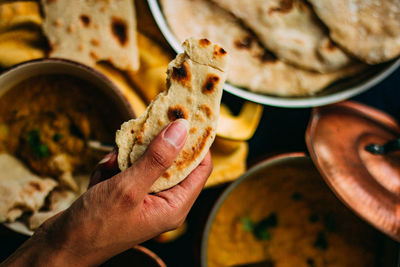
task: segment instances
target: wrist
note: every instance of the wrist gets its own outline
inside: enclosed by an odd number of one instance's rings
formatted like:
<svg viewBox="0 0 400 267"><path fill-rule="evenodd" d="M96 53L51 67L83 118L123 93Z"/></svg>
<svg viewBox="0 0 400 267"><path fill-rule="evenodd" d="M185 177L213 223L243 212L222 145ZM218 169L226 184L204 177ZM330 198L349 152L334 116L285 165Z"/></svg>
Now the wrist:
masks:
<svg viewBox="0 0 400 267"><path fill-rule="evenodd" d="M10 266L82 266L88 266L84 261L67 249L64 249L61 244L55 244L51 242L52 238L48 237L46 232L38 230L40 231L36 233L29 239L19 248L5 261L0 265L1 267Z"/></svg>

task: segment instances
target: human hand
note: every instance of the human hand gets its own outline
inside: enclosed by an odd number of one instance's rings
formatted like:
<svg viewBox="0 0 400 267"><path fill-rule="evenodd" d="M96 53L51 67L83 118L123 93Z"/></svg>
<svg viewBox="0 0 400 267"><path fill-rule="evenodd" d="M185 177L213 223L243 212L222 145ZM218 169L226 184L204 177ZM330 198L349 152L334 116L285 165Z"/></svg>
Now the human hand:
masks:
<svg viewBox="0 0 400 267"><path fill-rule="evenodd" d="M187 137L187 120L177 120L169 125L154 139L141 159L128 169L113 176L112 175L117 169L116 158L116 152L112 152L102 160L93 175L89 190L80 197L70 208L46 221L39 229L32 239L40 241L51 246L48 253L53 256L55 265L61 261L63 265L86 266L98 265L115 255L140 243L169 230L175 229L183 223L190 209L203 187L212 169L211 158L209 152L201 163L184 181L168 190L153 194L148 194L150 187L172 164L183 147ZM109 176L113 177L105 180Z"/></svg>

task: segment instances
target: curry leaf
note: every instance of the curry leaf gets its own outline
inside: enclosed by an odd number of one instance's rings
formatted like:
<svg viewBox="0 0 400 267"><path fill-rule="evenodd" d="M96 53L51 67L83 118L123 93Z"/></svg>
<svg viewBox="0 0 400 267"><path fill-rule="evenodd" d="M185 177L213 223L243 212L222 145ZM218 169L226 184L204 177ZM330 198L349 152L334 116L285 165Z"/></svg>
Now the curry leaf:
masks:
<svg viewBox="0 0 400 267"><path fill-rule="evenodd" d="M242 217L241 220L242 225L244 230L247 231L253 231L255 226L254 220L253 222L250 217Z"/></svg>
<svg viewBox="0 0 400 267"><path fill-rule="evenodd" d="M41 143L40 132L40 131L36 129L28 132L27 138L28 144L33 153L34 153L35 157L40 158L48 157L50 154L49 150L47 146L47 145Z"/></svg>

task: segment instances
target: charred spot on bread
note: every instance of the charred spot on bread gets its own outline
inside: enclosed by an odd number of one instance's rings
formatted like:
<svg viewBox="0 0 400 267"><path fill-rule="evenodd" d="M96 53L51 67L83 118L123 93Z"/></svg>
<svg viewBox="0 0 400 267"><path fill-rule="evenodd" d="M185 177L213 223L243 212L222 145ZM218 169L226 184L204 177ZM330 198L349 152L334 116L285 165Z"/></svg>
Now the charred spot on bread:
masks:
<svg viewBox="0 0 400 267"><path fill-rule="evenodd" d="M211 45L211 43L208 39L204 38L205 39L200 39L199 41L199 45L202 47L206 47L210 45Z"/></svg>
<svg viewBox="0 0 400 267"><path fill-rule="evenodd" d="M211 109L208 105L204 104L201 104L199 108L205 113L208 118L212 118L211 117L213 113Z"/></svg>
<svg viewBox="0 0 400 267"><path fill-rule="evenodd" d="M212 127L207 127L202 135L198 139L195 145L192 146L189 152L187 150L183 150L181 154L181 155L176 162L176 165L178 169L182 169L184 168L188 165L193 162L204 149L206 145L208 139L211 135L212 133Z"/></svg>
<svg viewBox="0 0 400 267"><path fill-rule="evenodd" d="M64 24L63 23L62 20L58 18L58 19L55 20L53 24L55 25L53 26L60 27Z"/></svg>
<svg viewBox="0 0 400 267"><path fill-rule="evenodd" d="M175 121L175 120L183 118L184 119L188 119L188 113L186 109L182 106L180 105L176 105L171 107L168 109L167 115L170 121Z"/></svg>
<svg viewBox="0 0 400 267"><path fill-rule="evenodd" d="M75 30L75 26L72 24L70 24L67 29L67 30L69 33L73 33Z"/></svg>
<svg viewBox="0 0 400 267"><path fill-rule="evenodd" d="M193 127L194 128L190 128L189 133L192 134L196 133L197 132L197 128Z"/></svg>
<svg viewBox="0 0 400 267"><path fill-rule="evenodd" d="M83 26L88 27L90 25L91 21L90 17L88 15L82 14L80 17L81 23L82 21Z"/></svg>
<svg viewBox="0 0 400 267"><path fill-rule="evenodd" d="M172 79L179 82L184 85L188 87L190 87L191 75L188 63L187 62L183 62L183 64L179 67L173 67L172 72Z"/></svg>
<svg viewBox="0 0 400 267"><path fill-rule="evenodd" d="M337 48L335 44L330 40L329 39L327 40L326 49L331 52L332 51L336 50Z"/></svg>
<svg viewBox="0 0 400 267"><path fill-rule="evenodd" d="M125 46L127 43L128 39L127 30L127 26L125 21L120 18L114 16L112 19L111 27L111 31L113 35L114 36L121 46Z"/></svg>
<svg viewBox="0 0 400 267"><path fill-rule="evenodd" d="M238 40L235 41L234 44L237 48L242 49L246 49L250 48L253 40L254 39L250 36L246 36L245 38Z"/></svg>
<svg viewBox="0 0 400 267"><path fill-rule="evenodd" d="M210 94L214 92L216 89L218 83L220 79L219 76L218 76L214 74L208 74L208 75L202 87L202 92L206 94Z"/></svg>
<svg viewBox="0 0 400 267"><path fill-rule="evenodd" d="M90 41L93 46L99 46L100 45L100 41L98 39L92 38L91 41Z"/></svg>
<svg viewBox="0 0 400 267"><path fill-rule="evenodd" d="M293 0L281 0L278 7L271 8L268 13L270 14L275 12L288 13L293 7Z"/></svg>
<svg viewBox="0 0 400 267"><path fill-rule="evenodd" d="M167 170L162 176L162 177L167 178L167 179L171 177L171 175Z"/></svg>
<svg viewBox="0 0 400 267"><path fill-rule="evenodd" d="M272 63L277 61L278 60L276 56L270 52L266 50L265 49L264 53L259 56L260 60L264 63L268 63L266 62Z"/></svg>
<svg viewBox="0 0 400 267"><path fill-rule="evenodd" d="M90 57L97 61L97 59L98 61L100 57L99 56L96 52L92 51L90 51Z"/></svg>
<svg viewBox="0 0 400 267"><path fill-rule="evenodd" d="M38 191L42 191L42 187L41 184L40 184L36 182L32 181L33 182L29 182L29 186L33 187L34 189Z"/></svg>
<svg viewBox="0 0 400 267"><path fill-rule="evenodd" d="M214 53L213 51L214 57L214 58L221 57L227 54L227 52L221 47L217 45L215 45L214 48Z"/></svg>
<svg viewBox="0 0 400 267"><path fill-rule="evenodd" d="M140 145L144 144L143 136L143 132L139 133L135 138L135 142L133 142Z"/></svg>

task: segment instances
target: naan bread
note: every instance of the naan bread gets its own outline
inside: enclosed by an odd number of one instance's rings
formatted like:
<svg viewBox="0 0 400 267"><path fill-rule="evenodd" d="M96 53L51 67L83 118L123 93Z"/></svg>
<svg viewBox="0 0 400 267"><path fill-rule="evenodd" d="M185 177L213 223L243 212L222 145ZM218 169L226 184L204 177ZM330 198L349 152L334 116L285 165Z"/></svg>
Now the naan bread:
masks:
<svg viewBox="0 0 400 267"><path fill-rule="evenodd" d="M172 166L153 185L150 191L155 192L167 189L181 182L204 158L215 137L223 85L226 78L227 52L222 48L206 39L200 39L190 38L183 43L184 53L177 56L168 66L167 90L159 94L146 110L144 114L136 120L129 121L123 124L116 135L116 142L119 148L119 154L118 161L120 169L124 170L142 156L149 144L164 127L170 122L180 118L188 119L190 126L189 134L185 145Z"/></svg>
<svg viewBox="0 0 400 267"><path fill-rule="evenodd" d="M352 62L350 57L334 44L331 41L327 31L323 25L317 18L312 9L303 0L214 0L213 1L233 14L246 24L257 36L264 46L277 55L279 59L307 69L322 72L327 72L340 69Z"/></svg>
<svg viewBox="0 0 400 267"><path fill-rule="evenodd" d="M42 223L51 217L64 210L70 207L71 204L77 199L79 195L75 192L68 190L61 191L53 191L49 197L50 205L48 211L39 211L34 213L29 219L29 229L33 230L37 229Z"/></svg>
<svg viewBox="0 0 400 267"><path fill-rule="evenodd" d="M360 66L351 66L338 71L322 74L301 69L285 63L279 60L269 52L259 45L258 41L245 29L240 24L237 19L226 11L213 4L208 1L202 0L161 0L163 11L169 25L179 40L183 40L191 36L202 36L219 43L230 53L231 58L236 59L230 61L228 81L237 86L243 87L255 92L283 96L298 96L311 95L319 91L337 79L348 76L360 69Z"/></svg>
<svg viewBox="0 0 400 267"><path fill-rule="evenodd" d="M51 49L50 56L71 59L88 65L93 67L97 61L104 60L108 61L117 67L123 70L137 70L139 66L139 62L136 35L136 25L134 5L133 0L112 0L108 1L90 0L71 1L63 0L57 0L51 1L45 0L41 0L45 16L43 24L43 30L49 40Z"/></svg>
<svg viewBox="0 0 400 267"><path fill-rule="evenodd" d="M326 24L329 29L332 39L358 58L370 64L380 63L394 58L400 54L400 0L394 0L309 0L320 19Z"/></svg>
<svg viewBox="0 0 400 267"><path fill-rule="evenodd" d="M0 157L0 222L11 222L17 219L25 211L37 211L42 207L46 198L49 193L57 184L55 180L47 178L40 178L29 171L19 160L8 154L2 153Z"/></svg>

